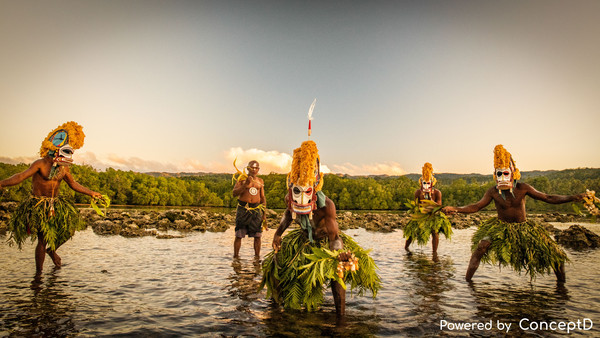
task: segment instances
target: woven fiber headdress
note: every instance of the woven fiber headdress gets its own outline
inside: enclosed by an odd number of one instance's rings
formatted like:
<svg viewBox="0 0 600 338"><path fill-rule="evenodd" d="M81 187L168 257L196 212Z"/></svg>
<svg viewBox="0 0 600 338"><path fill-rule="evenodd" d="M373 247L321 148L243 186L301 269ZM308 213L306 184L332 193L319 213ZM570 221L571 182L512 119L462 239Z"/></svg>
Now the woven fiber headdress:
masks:
<svg viewBox="0 0 600 338"><path fill-rule="evenodd" d="M40 150L40 156L43 157L47 156L50 151L54 151L58 150L60 146L54 145L52 141L54 135L61 131L66 132L67 138L60 144L68 144L74 149L78 149L82 147L84 143L85 134L84 134L82 126L72 121L70 121L63 124L51 131L42 143Z"/></svg>

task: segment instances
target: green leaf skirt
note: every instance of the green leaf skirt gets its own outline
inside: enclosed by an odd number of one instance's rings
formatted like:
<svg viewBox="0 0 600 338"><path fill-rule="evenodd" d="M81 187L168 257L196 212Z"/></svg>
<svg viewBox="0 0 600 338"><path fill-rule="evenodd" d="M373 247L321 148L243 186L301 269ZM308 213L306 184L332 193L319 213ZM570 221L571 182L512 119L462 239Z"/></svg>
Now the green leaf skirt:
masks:
<svg viewBox="0 0 600 338"><path fill-rule="evenodd" d="M82 221L79 212L73 203L59 196L54 198L46 197L30 196L22 201L13 214L8 226L8 230L10 233L9 244L17 244L20 249L24 241L29 237L33 243L37 238L38 232L42 233L48 246L51 250L55 250L73 236L75 231L83 229L85 225Z"/></svg>
<svg viewBox="0 0 600 338"><path fill-rule="evenodd" d="M403 233L404 238L411 238L416 241L419 245L423 245L427 244L433 232L441 233L445 235L446 239L450 239L453 233L451 223L445 214L438 212L431 214L423 214L416 220L412 219L404 226Z"/></svg>
<svg viewBox="0 0 600 338"><path fill-rule="evenodd" d="M568 261L567 255L557 243L551 238L549 233L539 224L531 220L520 223L507 223L495 217L483 222L472 238L472 251L475 251L480 241L485 240L490 241L491 245L481 260L486 263L497 264L501 266L510 266L519 273L523 270L533 279L538 274L549 274Z"/></svg>
<svg viewBox="0 0 600 338"><path fill-rule="evenodd" d="M329 242L327 238L313 243L309 241L305 231L297 229L290 232L282 238L281 250L277 253L272 251L266 255L263 264L263 277L260 289L267 285L267 298L272 298L287 309L300 309L304 308L308 311L316 311L322 303L325 289L335 277L338 262L337 258L327 259L315 262L308 258L314 254L313 247L324 248L329 248ZM363 249L350 237L340 232L344 247L342 251L351 251L359 259L359 269L355 271L345 271L344 278L346 285L350 285L352 291L356 289L359 296L370 290L374 299L381 286L381 280L376 272L377 266L369 255L369 251Z"/></svg>

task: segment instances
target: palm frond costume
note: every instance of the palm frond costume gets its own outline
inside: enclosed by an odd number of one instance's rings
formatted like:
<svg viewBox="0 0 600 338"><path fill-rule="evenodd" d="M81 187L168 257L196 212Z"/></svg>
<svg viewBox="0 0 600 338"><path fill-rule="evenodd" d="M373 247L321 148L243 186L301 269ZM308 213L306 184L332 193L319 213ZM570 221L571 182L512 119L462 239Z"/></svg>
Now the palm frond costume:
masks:
<svg viewBox="0 0 600 338"><path fill-rule="evenodd" d="M75 231L83 229L85 225L81 220L79 212L73 203L61 197L54 198L30 196L20 203L20 204L14 212L8 226L10 232L9 243L17 244L20 249L27 237L30 237L32 242L36 240L38 232L42 233L49 248L54 251L73 236Z"/></svg>
<svg viewBox="0 0 600 338"><path fill-rule="evenodd" d="M410 238L416 240L419 245L424 245L428 243L432 233L441 233L445 235L446 239L450 239L452 234L451 222L448 219L445 214L441 212L442 207L433 201L433 195L435 191L434 187L437 181L433 174L433 168L431 163L425 163L422 169L422 175L419 179L419 184L423 193L423 199L418 198L414 201L405 203L408 208L411 215L411 220L405 226L403 230L403 238ZM423 183L428 183L428 189L425 189Z"/></svg>
<svg viewBox="0 0 600 338"><path fill-rule="evenodd" d="M481 240L486 240L491 242L489 249L482 258L482 262L506 266L510 266L519 273L523 270L533 279L539 274L548 274L557 269L568 260L566 253L561 248L551 237L547 230L542 226L531 219L521 223L510 223L499 220L496 216L482 223L472 238L472 251L476 249Z"/></svg>
<svg viewBox="0 0 600 338"><path fill-rule="evenodd" d="M76 230L80 230L84 226L77 209L73 203L59 196L31 196L22 201L13 214L8 226L10 233L9 244L17 244L20 248L27 237L31 237L33 242L37 237L38 233L42 233L49 249L53 251L73 236ZM52 157L52 164L48 179L58 184L64 167L72 164L72 156L74 149L78 149L83 146L85 135L80 125L73 121L69 121L52 130L43 141L39 151L42 158L49 156Z"/></svg>
<svg viewBox="0 0 600 338"><path fill-rule="evenodd" d="M325 179L319 168L320 161L316 144L310 140L302 143L301 147L294 150L291 172L287 175L288 195L288 209L291 214L290 223L294 218L301 228L291 231L282 238L280 252L272 251L266 255L263 264L263 279L260 288L267 287L267 295L288 309L305 309L309 311L316 311L323 302L323 295L325 288L335 282L345 289L347 283L361 295L369 290L374 298L381 286L380 279L376 272L377 267L367 251L363 249L350 237L340 232L335 237L335 242L329 243L329 236L317 236L315 223L319 220L313 220L313 212L327 208L326 197L321 190ZM338 247L342 250L333 251L328 249ZM350 258L346 258L348 252L352 252ZM336 225L334 231L339 231Z"/></svg>
<svg viewBox="0 0 600 338"><path fill-rule="evenodd" d="M411 215L411 220L404 226L403 233L404 238L411 238L416 241L420 245L426 245L434 232L444 234L446 239L450 239L453 233L451 223L445 214L441 212L442 206L437 205L435 202L428 200L423 200L420 202L416 201L412 201L404 204L409 208L409 212Z"/></svg>
<svg viewBox="0 0 600 338"><path fill-rule="evenodd" d="M336 271L338 261L333 253L327 249L329 242L327 238L311 243L305 231L301 229L295 229L282 238L282 249L278 252L272 251L266 255L263 264L263 279L260 288L267 287L267 297L271 297L278 303L289 309L305 309L309 311L316 311L323 302L323 293L333 279L344 285L348 282L352 291L356 289L359 297L369 290L374 298L381 287L380 279L376 272L377 267L367 251L361 248L350 236L340 233L344 246L344 251L351 251L358 259L358 270L345 272L343 277L339 278Z"/></svg>
<svg viewBox="0 0 600 338"><path fill-rule="evenodd" d="M481 260L486 263L498 264L502 266L510 266L519 273L523 270L533 279L539 274L548 274L561 268L568 259L566 254L541 225L532 220L527 220L523 222L510 222L502 221L497 217L493 217L482 223L472 237L472 252L476 250L479 244L483 240L491 243ZM502 145L497 145L494 149L494 178L497 184L496 188L503 199L507 198L507 192L514 196L513 190L517 185L517 181L521 176L511 155Z"/></svg>

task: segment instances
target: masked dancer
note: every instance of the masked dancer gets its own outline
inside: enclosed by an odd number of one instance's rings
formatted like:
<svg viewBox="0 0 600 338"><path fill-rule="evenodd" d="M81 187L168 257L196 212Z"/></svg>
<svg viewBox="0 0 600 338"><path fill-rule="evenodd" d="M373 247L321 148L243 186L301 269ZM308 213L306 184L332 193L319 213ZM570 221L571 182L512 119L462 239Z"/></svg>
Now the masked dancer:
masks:
<svg viewBox="0 0 600 338"><path fill-rule="evenodd" d="M434 187L437 181L433 174L433 169L431 163L425 163L422 169L422 175L419 179L420 189L416 190L414 195L415 203L411 205L412 218L405 226L403 235L406 239L405 246L405 250L409 252L409 247L412 241L416 239L418 245L425 245L432 237L432 248L433 254L437 254L437 250L439 242L439 232L443 233L447 239L451 238L452 232L451 223L443 213L437 211L441 210L442 200L442 192Z"/></svg>
<svg viewBox="0 0 600 338"><path fill-rule="evenodd" d="M482 259L486 262L499 264L503 266L510 266L517 272L524 270L533 278L538 274L548 274L554 272L559 283L566 282L564 265L567 258L566 254L541 225L532 220L527 220L525 205L527 196L547 203L558 204L577 201L581 201L587 194L565 196L559 195L549 195L538 191L529 184L518 182L521 176L510 153L501 145L497 145L494 150L494 178L497 185L488 189L481 200L473 204L462 207L446 207L442 210L446 213L473 213L482 209L493 201L498 215L482 223L472 238L472 254L466 274L466 280L470 282Z"/></svg>
<svg viewBox="0 0 600 338"><path fill-rule="evenodd" d="M85 136L80 125L72 121L63 124L49 133L42 143L40 154L42 158L34 161L28 169L9 178L0 181L0 187L14 186L31 177L32 181L32 194L20 203L11 218L8 228L10 235L9 241L21 247L26 238L31 237L32 241L37 237L37 245L35 251L36 275L41 275L46 254L48 254L56 267L61 267L61 258L56 252L58 248L74 235L75 231L81 229L83 225L77 209L73 203L59 195L60 183L64 180L73 190L90 196L97 199L103 199L102 195L87 188L76 182L68 169L73 162L72 156L75 150L83 146Z"/></svg>
<svg viewBox="0 0 600 338"><path fill-rule="evenodd" d="M345 313L345 298L346 284L358 289L359 296L369 289L374 298L380 287L380 279L375 271L376 267L372 259L352 238L340 232L336 218L336 206L322 191L324 180L323 174L320 170L320 159L315 141L308 140L302 143L300 147L294 150L291 171L287 177L288 194L285 198L287 206L272 242L273 251L266 255L263 264L263 279L261 287L267 286L267 295L286 308L314 311L322 304L325 286L329 284L332 290L337 316L342 317ZM295 221L301 228L289 232L282 238L283 232ZM310 135L310 112L309 114L309 137Z"/></svg>

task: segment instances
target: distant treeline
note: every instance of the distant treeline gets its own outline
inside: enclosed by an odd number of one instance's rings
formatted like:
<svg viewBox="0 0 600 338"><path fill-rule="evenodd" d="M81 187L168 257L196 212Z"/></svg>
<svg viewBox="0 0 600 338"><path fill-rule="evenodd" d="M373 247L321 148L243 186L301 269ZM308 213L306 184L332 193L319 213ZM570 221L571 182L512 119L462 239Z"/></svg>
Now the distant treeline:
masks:
<svg viewBox="0 0 600 338"><path fill-rule="evenodd" d="M179 174L153 173L149 174L118 170L110 168L105 171L98 171L90 166L75 165L70 168L76 180L83 185L110 197L112 204L123 205L186 206L207 206L234 207L237 201L232 195L232 174ZM325 178L323 192L334 201L339 210L393 210L404 209L404 202L413 198L420 175L414 174L402 176L354 176L327 174ZM554 171L522 172L522 181L530 184L540 191L551 194L569 195L584 192L586 188L600 192L600 169L585 169ZM462 206L478 201L489 187L494 185L492 175L468 174L437 174L437 188L442 191L444 205ZM272 173L267 175L259 175L265 182L265 191L268 207L275 209L285 208L284 197L287 191L285 184L286 175ZM31 193L31 180L27 180L18 186L3 189L2 196L4 201L8 200L19 201ZM527 206L528 211L572 211L570 204L561 205L551 205L528 198ZM0 163L0 180L29 168L26 164L15 165ZM64 183L60 193L78 203L89 203L89 197L72 191ZM488 209L494 209L492 204Z"/></svg>

